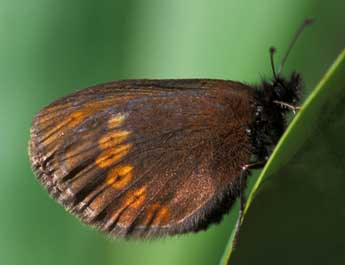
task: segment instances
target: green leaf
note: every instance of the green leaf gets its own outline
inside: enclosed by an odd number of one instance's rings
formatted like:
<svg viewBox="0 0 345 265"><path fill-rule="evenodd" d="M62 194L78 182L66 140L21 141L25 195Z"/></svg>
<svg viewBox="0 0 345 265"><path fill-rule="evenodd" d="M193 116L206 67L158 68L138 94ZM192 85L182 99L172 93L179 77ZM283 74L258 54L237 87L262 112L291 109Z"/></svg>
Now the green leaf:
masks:
<svg viewBox="0 0 345 265"><path fill-rule="evenodd" d="M286 264L345 264L345 136L345 48L336 61L323 78L310 96L281 139L266 166L262 172L250 194L246 207L245 214L236 250L232 252L232 236L230 239L221 263L226 264Z"/></svg>

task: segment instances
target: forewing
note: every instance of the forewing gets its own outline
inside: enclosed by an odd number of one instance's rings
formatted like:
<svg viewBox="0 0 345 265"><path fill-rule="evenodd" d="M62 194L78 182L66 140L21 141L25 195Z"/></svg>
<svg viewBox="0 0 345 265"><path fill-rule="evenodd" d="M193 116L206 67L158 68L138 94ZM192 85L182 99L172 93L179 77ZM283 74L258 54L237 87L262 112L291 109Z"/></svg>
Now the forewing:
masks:
<svg viewBox="0 0 345 265"><path fill-rule="evenodd" d="M154 236L195 231L205 228L209 223L218 221L223 213L228 210L237 194L236 181L241 169L241 162L246 163L249 159L251 150L249 140L245 132L245 126L251 122L250 90L242 84L228 81L212 80L134 80L130 81L119 81L93 87L60 99L39 112L33 121L30 143L30 156L33 168L39 180L52 196L84 221L114 235L129 237Z"/></svg>

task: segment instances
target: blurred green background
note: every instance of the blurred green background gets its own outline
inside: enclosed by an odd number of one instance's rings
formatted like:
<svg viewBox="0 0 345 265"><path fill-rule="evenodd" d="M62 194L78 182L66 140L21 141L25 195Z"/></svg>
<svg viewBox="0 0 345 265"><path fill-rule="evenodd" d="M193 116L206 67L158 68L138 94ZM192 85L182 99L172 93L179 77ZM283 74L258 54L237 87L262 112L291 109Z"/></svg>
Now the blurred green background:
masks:
<svg viewBox="0 0 345 265"><path fill-rule="evenodd" d="M305 96L309 93L344 46L345 40L345 2L341 0L250 0L246 1L224 0L215 1L195 0L95 1L87 0L61 1L45 0L0 0L0 103L1 138L0 159L0 261L0 265L27 264L125 264L215 264L219 261L231 232L236 215L227 215L220 225L212 226L208 231L155 241L133 242L109 238L82 224L51 199L35 180L28 161L27 148L31 119L42 107L57 98L84 87L111 80L134 78L189 78L193 77L229 79L253 83L271 75L268 56L268 47L273 44L278 48L278 59L287 46L291 36L305 17L315 17L316 23L307 29L290 56L284 72L288 74L293 70L301 72L306 83Z"/></svg>

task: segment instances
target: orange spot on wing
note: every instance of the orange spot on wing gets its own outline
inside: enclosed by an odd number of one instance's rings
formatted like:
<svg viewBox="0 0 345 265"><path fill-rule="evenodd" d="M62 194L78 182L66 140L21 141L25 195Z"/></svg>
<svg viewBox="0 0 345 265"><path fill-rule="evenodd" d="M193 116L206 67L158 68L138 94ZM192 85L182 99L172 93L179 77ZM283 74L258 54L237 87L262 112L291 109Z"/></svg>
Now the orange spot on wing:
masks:
<svg viewBox="0 0 345 265"><path fill-rule="evenodd" d="M127 138L130 134L130 132L125 130L119 130L117 131L111 132L102 137L98 142L100 147L103 149L110 148L120 144L121 143L125 140L127 139Z"/></svg>
<svg viewBox="0 0 345 265"><path fill-rule="evenodd" d="M169 220L170 213L168 207L164 206L160 206L162 207L158 210L158 213L157 213L153 223L155 225L166 224Z"/></svg>
<svg viewBox="0 0 345 265"><path fill-rule="evenodd" d="M110 185L115 189L119 189L123 188L129 184L132 179L133 175L133 166L129 165L125 165L123 166L119 166L114 168L110 170L107 176L106 182Z"/></svg>
<svg viewBox="0 0 345 265"><path fill-rule="evenodd" d="M140 207L144 202L146 198L146 187L141 187L128 194L127 198L125 200L124 204L128 206L130 208L134 208L136 209Z"/></svg>
<svg viewBox="0 0 345 265"><path fill-rule="evenodd" d="M120 113L116 115L111 117L108 121L108 127L109 129L113 129L118 127L121 126L125 118L125 115L121 113Z"/></svg>
<svg viewBox="0 0 345 265"><path fill-rule="evenodd" d="M43 144L48 145L53 142L57 140L60 136L63 136L63 133L66 127L68 128L72 128L82 120L84 119L87 114L81 111L77 111L72 113L62 120L49 130L43 134L44 138L46 134L46 138L43 140Z"/></svg>
<svg viewBox="0 0 345 265"><path fill-rule="evenodd" d="M124 145L120 145L114 148L108 149L104 151L97 157L95 163L96 161L97 166L104 168L109 166L117 162L123 158L123 157L129 153L130 149L132 146L132 144L122 144Z"/></svg>
<svg viewBox="0 0 345 265"><path fill-rule="evenodd" d="M131 217L135 216L136 209L140 208L144 203L146 198L146 187L142 187L128 193L118 206L120 207L114 211L104 226L106 229L110 227L116 220L120 218L120 223L128 224L130 221Z"/></svg>
<svg viewBox="0 0 345 265"><path fill-rule="evenodd" d="M108 100L89 102L87 103L79 109L76 110L72 112L56 125L55 127L59 127L59 125L63 124L67 126L68 128L72 128L76 126L78 124L83 121L88 117L99 111L101 111L107 108L112 106L117 103L114 99L110 99L112 100ZM114 127L117 123L117 126L121 125L125 117L125 115L119 114L114 116L111 120L112 127L113 125ZM63 108L63 105L60 105L53 107L59 110Z"/></svg>
<svg viewBox="0 0 345 265"><path fill-rule="evenodd" d="M146 225L151 222L152 222L152 225L159 225L168 223L170 214L169 208L158 203L154 203L148 207L146 211L146 216L144 221L142 222Z"/></svg>
<svg viewBox="0 0 345 265"><path fill-rule="evenodd" d="M89 113L86 111L84 111L80 110L82 111L77 111L70 114L66 119L68 121L67 126L68 128L72 128L74 127L82 121L87 117Z"/></svg>
<svg viewBox="0 0 345 265"><path fill-rule="evenodd" d="M111 97L99 100L86 102L86 103L77 107L73 107L72 102L64 103L48 107L42 112L38 115L38 129L50 127L43 133L42 138L45 140L42 140L43 144L47 145L57 140L61 135L62 137L67 128L68 129L73 128L82 122L89 117L100 111L102 111L108 108L128 100L135 96L120 96L118 97ZM110 118L107 125L109 129L112 129L120 126L123 122L126 116L127 115L119 113Z"/></svg>

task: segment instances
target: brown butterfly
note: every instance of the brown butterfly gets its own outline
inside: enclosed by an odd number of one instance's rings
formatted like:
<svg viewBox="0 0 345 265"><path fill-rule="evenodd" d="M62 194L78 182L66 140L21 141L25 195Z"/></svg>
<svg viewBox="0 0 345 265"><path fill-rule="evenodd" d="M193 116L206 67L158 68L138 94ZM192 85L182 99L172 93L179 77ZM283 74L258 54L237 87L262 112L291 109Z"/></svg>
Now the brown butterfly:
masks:
<svg viewBox="0 0 345 265"><path fill-rule="evenodd" d="M41 110L33 120L29 150L32 167L41 183L55 199L84 222L110 234L123 237L154 237L169 234L176 234L205 229L212 223L219 222L224 213L228 212L237 197L241 196L241 211L244 204L243 190L249 168L263 166L286 127L284 118L289 108L293 109L298 100L301 87L300 75L294 73L289 80L275 74L272 48L271 55L274 78L272 82L263 82L257 88L233 81L202 79L170 80L139 80L117 81L88 88L60 99Z"/></svg>

